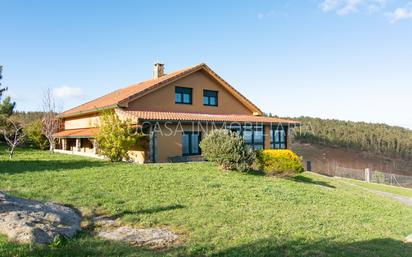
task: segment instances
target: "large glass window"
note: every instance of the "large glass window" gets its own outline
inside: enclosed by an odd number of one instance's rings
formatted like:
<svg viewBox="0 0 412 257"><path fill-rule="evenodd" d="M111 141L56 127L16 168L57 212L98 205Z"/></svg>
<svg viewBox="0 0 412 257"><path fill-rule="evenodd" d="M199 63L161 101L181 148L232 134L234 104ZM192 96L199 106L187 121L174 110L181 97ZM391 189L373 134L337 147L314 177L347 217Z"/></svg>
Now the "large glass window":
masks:
<svg viewBox="0 0 412 257"><path fill-rule="evenodd" d="M263 125L242 125L244 126L236 125L235 126L231 125L233 126L228 126L227 129L234 131L240 134L243 138L246 144L248 144L251 148L255 150L264 149L264 129Z"/></svg>
<svg viewBox="0 0 412 257"><path fill-rule="evenodd" d="M254 139L253 141L254 147L253 147L255 150L259 150L264 148L264 133L263 126L254 126Z"/></svg>
<svg viewBox="0 0 412 257"><path fill-rule="evenodd" d="M203 92L203 104L206 106L217 106L218 104L218 93L217 91L205 90Z"/></svg>
<svg viewBox="0 0 412 257"><path fill-rule="evenodd" d="M270 140L271 148L276 149L285 149L286 147L286 132L285 128L281 127L272 127L270 131Z"/></svg>
<svg viewBox="0 0 412 257"><path fill-rule="evenodd" d="M182 151L183 155L200 155L200 149L199 145L201 133L199 132L194 132L188 131L190 132L183 132L182 137Z"/></svg>
<svg viewBox="0 0 412 257"><path fill-rule="evenodd" d="M192 104L192 88L175 87L175 103L180 104Z"/></svg>

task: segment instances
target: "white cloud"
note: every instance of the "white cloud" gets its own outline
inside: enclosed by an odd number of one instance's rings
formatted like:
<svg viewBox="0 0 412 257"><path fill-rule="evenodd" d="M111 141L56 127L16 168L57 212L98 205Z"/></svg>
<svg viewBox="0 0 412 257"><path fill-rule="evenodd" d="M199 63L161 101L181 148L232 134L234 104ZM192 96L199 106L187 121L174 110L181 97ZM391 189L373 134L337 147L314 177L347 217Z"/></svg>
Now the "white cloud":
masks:
<svg viewBox="0 0 412 257"><path fill-rule="evenodd" d="M341 1L339 0L325 0L320 4L320 8L325 12L327 12L335 9L340 5Z"/></svg>
<svg viewBox="0 0 412 257"><path fill-rule="evenodd" d="M337 14L341 16L344 16L350 13L358 11L358 8L361 3L361 0L348 0L343 6L342 8L337 11Z"/></svg>
<svg viewBox="0 0 412 257"><path fill-rule="evenodd" d="M351 13L357 12L362 9L366 8L369 13L374 13L381 9L385 6L387 0L323 0L319 5L320 9L325 12L329 12L333 11L340 16L345 16Z"/></svg>
<svg viewBox="0 0 412 257"><path fill-rule="evenodd" d="M273 10L271 10L267 12L262 12L257 14L257 18L260 20L273 16L280 16L287 17L288 15L288 13L284 11L278 11L280 12Z"/></svg>
<svg viewBox="0 0 412 257"><path fill-rule="evenodd" d="M389 17L391 23L394 23L398 21L408 19L412 19L412 2L405 7L401 8L396 8L393 12L389 12L385 14Z"/></svg>
<svg viewBox="0 0 412 257"><path fill-rule="evenodd" d="M71 99L84 96L83 90L80 88L66 86L63 86L53 89L53 93L57 98L64 99Z"/></svg>
<svg viewBox="0 0 412 257"><path fill-rule="evenodd" d="M261 20L262 19L269 17L275 14L275 12L276 11L272 10L271 11L263 13L263 12L257 14L257 18Z"/></svg>

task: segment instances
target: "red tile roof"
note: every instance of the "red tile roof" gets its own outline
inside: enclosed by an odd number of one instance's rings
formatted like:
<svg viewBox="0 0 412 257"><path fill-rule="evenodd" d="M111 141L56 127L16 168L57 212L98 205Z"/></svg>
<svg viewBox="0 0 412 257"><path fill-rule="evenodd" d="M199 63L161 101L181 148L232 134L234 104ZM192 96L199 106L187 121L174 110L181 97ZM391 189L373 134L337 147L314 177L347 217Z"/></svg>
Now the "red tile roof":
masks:
<svg viewBox="0 0 412 257"><path fill-rule="evenodd" d="M148 80L117 90L88 102L68 110L60 114L61 117L86 113L100 110L105 108L116 107L120 105L121 103L126 102L133 97L138 97L148 92L153 89L160 87L179 78L198 70L202 68L209 72L224 84L228 88L238 95L248 105L260 112L259 108L242 95L208 67L207 65L202 63L197 65L188 67L154 79Z"/></svg>
<svg viewBox="0 0 412 257"><path fill-rule="evenodd" d="M85 128L81 129L74 129L61 131L55 134L54 134L57 138L72 137L78 137L76 138L83 137L93 137L97 135L99 129L97 128Z"/></svg>
<svg viewBox="0 0 412 257"><path fill-rule="evenodd" d="M145 81L123 88L117 90L103 96L90 101L61 113L62 116L75 113L84 112L95 109L96 110L106 107L116 105L123 100L127 99L127 98L164 82L171 79L190 71L198 66L198 65L190 67L176 71L158 78Z"/></svg>
<svg viewBox="0 0 412 257"><path fill-rule="evenodd" d="M137 119L140 121L170 121L211 122L241 122L264 123L277 123L293 125L299 125L299 122L290 120L271 117L258 116L250 115L227 115L211 114L193 113L171 112L163 112L145 111L122 109L117 109L118 113L132 119Z"/></svg>

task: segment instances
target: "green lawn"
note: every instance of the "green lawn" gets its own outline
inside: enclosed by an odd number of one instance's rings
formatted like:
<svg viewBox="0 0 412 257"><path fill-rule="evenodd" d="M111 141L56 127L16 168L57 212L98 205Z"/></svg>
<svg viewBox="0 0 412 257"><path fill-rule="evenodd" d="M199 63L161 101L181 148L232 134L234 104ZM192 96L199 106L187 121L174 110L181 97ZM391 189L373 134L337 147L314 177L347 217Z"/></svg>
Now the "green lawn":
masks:
<svg viewBox="0 0 412 257"><path fill-rule="evenodd" d="M87 216L94 212L102 212L118 217L125 223L140 227L166 227L180 234L182 239L181 245L173 249L158 251L130 247L124 244L104 241L93 237L87 232L80 233L76 238L65 242L57 248L28 246L8 242L4 237L0 237L0 256L197 256L397 256L411 256L412 245L403 243L402 239L412 232L412 208L346 184L338 179L328 179L308 173L292 179L271 178L255 175L219 171L209 163L139 165L122 163L117 164L67 155L55 154L26 149L17 151L14 160L8 161L4 153L0 158L0 189L19 196L61 203L75 207Z"/></svg>

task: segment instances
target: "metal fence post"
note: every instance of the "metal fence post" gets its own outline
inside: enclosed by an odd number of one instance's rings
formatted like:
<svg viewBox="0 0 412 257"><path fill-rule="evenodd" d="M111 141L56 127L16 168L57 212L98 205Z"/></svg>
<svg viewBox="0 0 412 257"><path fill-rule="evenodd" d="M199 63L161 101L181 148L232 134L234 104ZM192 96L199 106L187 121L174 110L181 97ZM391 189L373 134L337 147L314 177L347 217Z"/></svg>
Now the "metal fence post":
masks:
<svg viewBox="0 0 412 257"><path fill-rule="evenodd" d="M369 168L366 168L365 171L365 181L369 183L370 181L370 172Z"/></svg>

